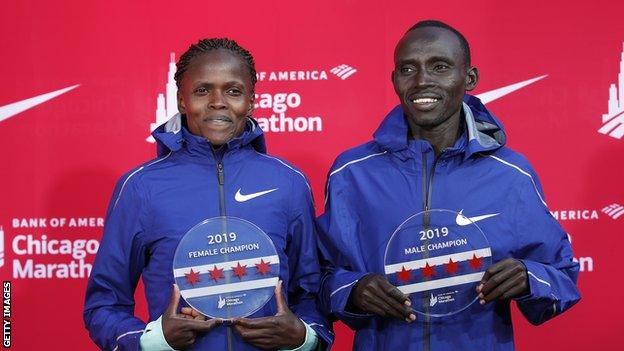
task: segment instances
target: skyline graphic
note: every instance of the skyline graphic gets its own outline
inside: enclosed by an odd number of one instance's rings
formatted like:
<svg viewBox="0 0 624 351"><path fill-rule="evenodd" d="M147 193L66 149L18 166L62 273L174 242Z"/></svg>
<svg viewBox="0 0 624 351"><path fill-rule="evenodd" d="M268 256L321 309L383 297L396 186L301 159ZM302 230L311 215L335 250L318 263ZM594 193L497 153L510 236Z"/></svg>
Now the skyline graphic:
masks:
<svg viewBox="0 0 624 351"><path fill-rule="evenodd" d="M620 140L624 135L624 42L623 44L620 62L620 66L617 83L611 84L609 88L608 112L602 115L602 122L603 126L597 131L604 134Z"/></svg>
<svg viewBox="0 0 624 351"><path fill-rule="evenodd" d="M154 131L158 126L166 122L170 118L179 112L177 105L177 88L174 77L176 70L175 53L171 52L166 86L165 89L165 94L159 93L157 97L155 115L156 119L155 123L150 123L150 133ZM145 139L151 143L155 143L154 137L150 135Z"/></svg>

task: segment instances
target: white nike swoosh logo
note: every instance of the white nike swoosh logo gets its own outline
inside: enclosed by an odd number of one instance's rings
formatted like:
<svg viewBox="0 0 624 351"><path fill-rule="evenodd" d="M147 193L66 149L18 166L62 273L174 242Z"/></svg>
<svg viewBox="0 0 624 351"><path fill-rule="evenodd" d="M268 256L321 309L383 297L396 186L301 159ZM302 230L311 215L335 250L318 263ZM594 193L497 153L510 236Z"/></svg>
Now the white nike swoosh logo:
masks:
<svg viewBox="0 0 624 351"><path fill-rule="evenodd" d="M462 214L463 210L463 208L458 214L456 217L456 221L457 225L461 226L465 226L482 220L488 218L493 217L499 215L499 213L482 215L478 216L470 217L466 217L466 216Z"/></svg>
<svg viewBox="0 0 624 351"><path fill-rule="evenodd" d="M241 194L241 189L239 188L235 195L235 200L239 202L244 202L255 198L272 192L278 190L278 188L276 188L268 190L258 192L249 194Z"/></svg>
<svg viewBox="0 0 624 351"><path fill-rule="evenodd" d="M78 87L80 84L72 86L37 96L9 104L8 105L0 106L0 122L36 106L40 104L56 97Z"/></svg>
<svg viewBox="0 0 624 351"><path fill-rule="evenodd" d="M513 84L503 87L486 92L476 95L482 102L484 104L486 104L500 98L526 86L531 84L548 76L549 75L543 75L534 78Z"/></svg>

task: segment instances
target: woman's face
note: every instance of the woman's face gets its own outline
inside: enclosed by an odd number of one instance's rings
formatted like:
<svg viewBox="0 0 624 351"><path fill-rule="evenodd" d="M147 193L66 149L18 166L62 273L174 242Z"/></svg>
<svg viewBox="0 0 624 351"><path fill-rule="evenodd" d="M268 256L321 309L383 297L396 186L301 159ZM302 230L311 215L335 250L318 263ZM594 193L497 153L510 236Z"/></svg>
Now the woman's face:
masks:
<svg viewBox="0 0 624 351"><path fill-rule="evenodd" d="M250 72L241 58L228 50L217 49L193 58L182 78L180 88L177 95L179 111L187 116L187 123L191 133L205 138L214 146L221 146L242 133L246 122L246 117L251 115L254 97L252 91Z"/></svg>

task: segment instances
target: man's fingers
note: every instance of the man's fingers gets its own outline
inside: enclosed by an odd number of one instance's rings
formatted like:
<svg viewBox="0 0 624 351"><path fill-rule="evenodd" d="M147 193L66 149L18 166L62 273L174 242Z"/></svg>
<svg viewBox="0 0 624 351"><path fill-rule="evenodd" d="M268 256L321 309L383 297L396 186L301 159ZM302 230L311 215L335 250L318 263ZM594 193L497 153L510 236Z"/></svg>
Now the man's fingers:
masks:
<svg viewBox="0 0 624 351"><path fill-rule="evenodd" d="M502 270L498 271L494 274L482 285L480 293L483 296L490 294L492 290L497 288L501 284L507 280L515 276L523 273L524 269L523 265L505 265Z"/></svg>
<svg viewBox="0 0 624 351"><path fill-rule="evenodd" d="M178 306L180 298L180 292L178 286L175 284L173 284L173 288L170 300L170 302L164 314L164 315L169 316L175 316Z"/></svg>
<svg viewBox="0 0 624 351"><path fill-rule="evenodd" d="M287 304L284 297L282 289L283 281L279 279L278 283L275 288L275 294L277 309L277 314L287 313L288 309Z"/></svg>
<svg viewBox="0 0 624 351"><path fill-rule="evenodd" d="M401 304L405 304L406 301L409 301L409 296L401 292L398 288L394 286L384 279L380 281L380 284L381 288L386 294L394 299Z"/></svg>
<svg viewBox="0 0 624 351"><path fill-rule="evenodd" d="M388 311L392 308L386 304L383 300L374 293L370 291L365 291L363 295L363 301L364 305L362 309L367 312L375 314L383 317L392 316Z"/></svg>
<svg viewBox="0 0 624 351"><path fill-rule="evenodd" d="M402 301L388 295L382 291L376 291L377 297L386 304L386 311L392 316L398 318L402 320L412 319L411 317L412 313L410 308L403 303Z"/></svg>
<svg viewBox="0 0 624 351"><path fill-rule="evenodd" d="M483 294L482 297L483 303L488 302L499 299L507 299L516 296L516 294L523 290L524 286L523 283L524 277L520 274L516 274L516 275L509 277L500 284L494 289L487 294Z"/></svg>

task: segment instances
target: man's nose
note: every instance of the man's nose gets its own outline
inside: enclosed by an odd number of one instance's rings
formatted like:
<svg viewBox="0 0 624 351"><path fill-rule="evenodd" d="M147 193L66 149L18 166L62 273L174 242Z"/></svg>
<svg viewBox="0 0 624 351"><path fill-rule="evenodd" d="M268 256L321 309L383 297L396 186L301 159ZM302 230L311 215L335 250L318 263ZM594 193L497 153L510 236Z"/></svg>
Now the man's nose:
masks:
<svg viewBox="0 0 624 351"><path fill-rule="evenodd" d="M209 107L212 109L221 109L226 108L226 106L224 98L221 92L217 91L211 91L209 95Z"/></svg>
<svg viewBox="0 0 624 351"><path fill-rule="evenodd" d="M425 69L419 69L414 76L414 79L417 86L428 86L432 85L432 78L429 72Z"/></svg>

